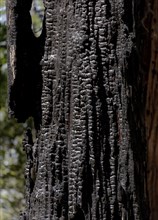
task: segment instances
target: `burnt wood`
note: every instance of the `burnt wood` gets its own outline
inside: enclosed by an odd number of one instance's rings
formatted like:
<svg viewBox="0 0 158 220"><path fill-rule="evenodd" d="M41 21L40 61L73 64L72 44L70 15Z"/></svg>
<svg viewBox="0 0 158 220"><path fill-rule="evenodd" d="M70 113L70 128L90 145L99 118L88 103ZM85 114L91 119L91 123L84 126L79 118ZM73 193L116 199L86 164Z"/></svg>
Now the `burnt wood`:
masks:
<svg viewBox="0 0 158 220"><path fill-rule="evenodd" d="M145 0L62 0L58 1L52 0L44 0L45 18L43 22L43 30L41 36L36 38L32 32L30 10L32 1L24 0L7 0L8 29L9 103L10 114L16 117L22 123L30 116L34 117L37 138L30 144L26 142L24 147L30 146L26 168L26 211L20 218L32 220L56 219L105 220L141 220L149 219L149 214L146 171L147 161L147 146L145 118L146 114L146 94L150 64L151 42L151 25L153 17L152 9L154 1L149 6Z"/></svg>

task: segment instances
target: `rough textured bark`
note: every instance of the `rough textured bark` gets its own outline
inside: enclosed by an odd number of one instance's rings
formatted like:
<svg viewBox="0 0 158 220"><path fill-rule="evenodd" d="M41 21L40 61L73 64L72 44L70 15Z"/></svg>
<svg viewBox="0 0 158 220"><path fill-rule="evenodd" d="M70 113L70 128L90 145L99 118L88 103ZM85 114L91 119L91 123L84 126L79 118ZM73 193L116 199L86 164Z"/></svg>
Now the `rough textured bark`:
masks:
<svg viewBox="0 0 158 220"><path fill-rule="evenodd" d="M148 186L149 198L151 213L151 219L157 220L158 216L158 210L157 206L158 202L158 107L157 109L158 103L158 4L155 0L153 7L151 11L153 15L152 23L151 28L152 33L151 36L151 40L150 65L147 83L147 91L146 112L146 133L147 137L148 153Z"/></svg>
<svg viewBox="0 0 158 220"><path fill-rule="evenodd" d="M25 219L92 219L104 220L115 219L119 220L128 219L149 219L146 179L146 168L147 148L145 128L146 106L151 104L146 102L146 89L148 84L147 94L151 95L148 71L150 64L150 53L144 54L145 48L147 52L151 52L150 41L151 25L153 14L153 0L149 6L144 0L65 0L56 1L50 0L44 0L45 12L42 35L36 39L31 28L31 22L30 11L32 0L13 0L7 2L8 18L9 101L10 113L20 121L24 121L30 116L34 117L37 134L36 140L32 140L31 130L27 130L23 143L28 159L25 172L26 180L26 212L20 218Z"/></svg>

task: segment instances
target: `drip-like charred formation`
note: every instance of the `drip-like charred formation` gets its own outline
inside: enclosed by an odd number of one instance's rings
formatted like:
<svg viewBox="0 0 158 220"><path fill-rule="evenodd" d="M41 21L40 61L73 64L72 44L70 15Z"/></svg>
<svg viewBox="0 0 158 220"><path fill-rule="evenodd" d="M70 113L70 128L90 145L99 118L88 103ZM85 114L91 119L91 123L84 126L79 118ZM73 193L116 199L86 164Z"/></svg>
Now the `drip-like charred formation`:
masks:
<svg viewBox="0 0 158 220"><path fill-rule="evenodd" d="M146 28L151 22L151 14L144 19L144 12L145 1L141 0L105 0L96 0L60 1L44 0L45 12L44 28L42 35L36 39L31 29L31 20L29 12L32 2L16 0L8 3L8 27L9 74L10 96L9 103L11 111L19 121L23 121L30 116L34 117L37 127L37 139L32 147L33 156L28 156L30 161L29 175L31 175L30 168L35 167L34 171L36 175L32 187L31 182L27 181L27 202L26 213L28 219L66 219L119 220L128 219L132 220L141 219L149 219L146 184L146 151L145 128L145 97L146 81L150 57L145 66L142 59L145 59L143 42L149 42L150 34L146 33ZM150 53L150 43L146 50Z"/></svg>

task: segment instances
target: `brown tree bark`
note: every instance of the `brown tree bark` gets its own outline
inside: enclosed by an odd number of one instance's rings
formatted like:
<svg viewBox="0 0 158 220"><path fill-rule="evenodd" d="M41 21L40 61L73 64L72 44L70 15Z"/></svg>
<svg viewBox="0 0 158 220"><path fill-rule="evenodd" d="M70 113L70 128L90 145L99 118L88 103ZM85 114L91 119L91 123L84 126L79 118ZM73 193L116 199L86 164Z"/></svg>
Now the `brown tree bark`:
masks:
<svg viewBox="0 0 158 220"><path fill-rule="evenodd" d="M149 6L145 0L63 0L58 1L52 0L44 0L45 16L43 23L43 30L40 37L36 38L32 32L30 11L32 0L8 0L7 4L8 18L8 53L9 75L9 102L10 114L15 116L20 122L24 122L27 118L33 116L36 130L36 140L32 139L31 131L27 129L23 144L24 148L27 154L27 161L25 174L26 178L26 211L20 218L33 220L40 219L85 219L100 220L149 219L146 170L148 153L149 174L148 183L151 211L155 206L157 200L150 187L158 183L152 179L156 174L152 167L156 164L151 153L156 149L157 116L155 100L150 103L156 97L157 87L157 65L156 56L153 52L154 46L157 42L157 35L151 35L157 13L156 1L151 1ZM156 219L156 210L150 219ZM156 74L151 73L154 67ZM154 59L155 67L151 66Z"/></svg>
<svg viewBox="0 0 158 220"><path fill-rule="evenodd" d="M150 219L152 219L156 220L158 217L158 183L158 2L155 1L152 8L151 9L152 17L151 32L151 45L150 60L150 64L148 78L147 82L146 113L146 131L147 138L148 160L148 186L149 200L151 212Z"/></svg>

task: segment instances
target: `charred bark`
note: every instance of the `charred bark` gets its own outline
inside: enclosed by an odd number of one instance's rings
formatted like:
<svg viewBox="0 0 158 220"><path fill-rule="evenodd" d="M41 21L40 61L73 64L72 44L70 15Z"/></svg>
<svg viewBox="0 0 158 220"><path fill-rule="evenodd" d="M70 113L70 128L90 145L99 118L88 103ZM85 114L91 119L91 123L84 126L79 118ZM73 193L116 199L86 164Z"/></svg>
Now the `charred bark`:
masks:
<svg viewBox="0 0 158 220"><path fill-rule="evenodd" d="M28 137L24 139L24 147L29 150L26 172L26 212L22 219L92 219L104 220L114 219L118 220L127 219L149 219L149 214L146 181L147 149L145 125L146 109L146 93L151 50L150 41L150 26L153 15L150 10L153 5L153 0L149 7L144 0L96 0L62 1L44 0L45 16L42 35L37 39L31 29L31 23L30 10L32 1L22 0L15 0L7 2L8 10L8 28L9 98L10 112L20 121L24 121L30 116L34 117L37 136L33 144ZM144 54L145 46L148 53Z"/></svg>

